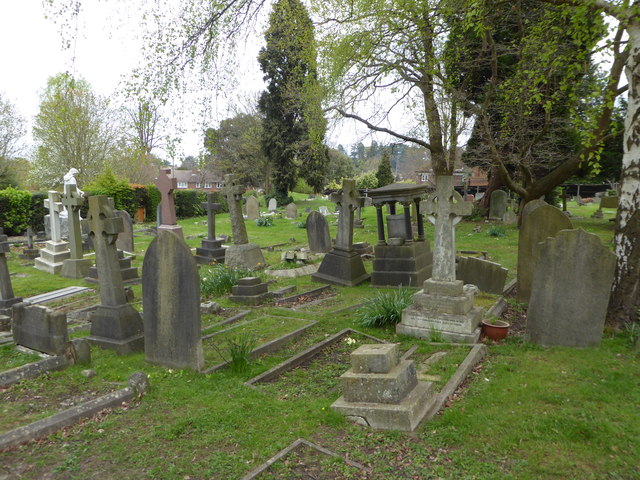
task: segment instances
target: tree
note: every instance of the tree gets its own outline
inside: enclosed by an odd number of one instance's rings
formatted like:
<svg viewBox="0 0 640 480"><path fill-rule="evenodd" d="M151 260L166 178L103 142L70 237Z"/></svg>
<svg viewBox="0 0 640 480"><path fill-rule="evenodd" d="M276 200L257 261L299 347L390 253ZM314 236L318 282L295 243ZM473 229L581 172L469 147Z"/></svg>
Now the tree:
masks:
<svg viewBox="0 0 640 480"><path fill-rule="evenodd" d="M351 159L346 154L344 149L340 144L337 149L329 148L329 162L326 175L326 183L334 182L341 185L343 178L351 178L354 176L355 172Z"/></svg>
<svg viewBox="0 0 640 480"><path fill-rule="evenodd" d="M66 72L50 78L46 89L41 98L40 110L35 119L33 135L37 143L37 151L32 174L41 185L53 186L62 182L63 175L71 168L77 168L80 172L79 177L86 181L93 178L104 169L105 164L117 153L119 131L115 123L114 113L109 109L108 102L92 92L88 83L82 79L76 79Z"/></svg>
<svg viewBox="0 0 640 480"><path fill-rule="evenodd" d="M377 183L378 187L382 187L389 184L393 183L394 179L393 173L391 167L390 155L388 150L385 150L382 156L382 159L376 173Z"/></svg>
<svg viewBox="0 0 640 480"><path fill-rule="evenodd" d="M15 157L20 153L21 149L19 142L21 138L25 135L25 121L19 114L15 108L15 106L0 93L0 189L4 189L8 186L17 186L17 179L12 165Z"/></svg>
<svg viewBox="0 0 640 480"><path fill-rule="evenodd" d="M259 110L264 116L262 143L265 152L270 162L275 196L284 199L295 185L299 173L317 193L324 187L325 172L328 161L327 149L324 145L326 122L320 105L322 96L317 77L314 29L307 10L299 0L279 0L274 4L269 21L269 27L265 34L266 46L261 50L258 59L268 87L259 99Z"/></svg>

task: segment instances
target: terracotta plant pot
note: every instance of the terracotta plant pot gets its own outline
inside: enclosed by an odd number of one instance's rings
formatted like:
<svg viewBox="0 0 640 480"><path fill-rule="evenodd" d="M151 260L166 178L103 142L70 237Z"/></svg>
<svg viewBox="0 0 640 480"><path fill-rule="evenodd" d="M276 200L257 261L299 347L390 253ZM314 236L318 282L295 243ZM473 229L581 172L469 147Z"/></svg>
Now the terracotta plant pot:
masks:
<svg viewBox="0 0 640 480"><path fill-rule="evenodd" d="M482 332L484 336L492 340L496 341L503 340L507 335L510 324L504 321L500 320L491 320L491 323L487 323L489 322L484 320L482 322Z"/></svg>

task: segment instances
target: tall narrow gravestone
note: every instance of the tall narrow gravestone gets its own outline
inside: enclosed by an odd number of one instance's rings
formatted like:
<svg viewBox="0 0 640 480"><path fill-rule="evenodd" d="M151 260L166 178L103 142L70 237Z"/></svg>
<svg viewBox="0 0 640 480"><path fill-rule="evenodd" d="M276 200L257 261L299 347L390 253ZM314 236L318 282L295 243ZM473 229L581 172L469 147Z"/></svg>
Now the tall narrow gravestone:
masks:
<svg viewBox="0 0 640 480"><path fill-rule="evenodd" d="M491 194L490 200L489 215L489 219L498 219L502 220L506 211L508 199L507 193L502 190L494 190Z"/></svg>
<svg viewBox="0 0 640 480"><path fill-rule="evenodd" d="M332 250L326 254L317 272L312 275L312 281L348 286L357 285L369 279L370 275L366 273L361 256L353 249L353 232L354 212L361 204L362 200L355 186L355 180L344 178L342 187L338 192L331 194L331 201L336 204L340 212L336 242Z"/></svg>
<svg viewBox="0 0 640 480"><path fill-rule="evenodd" d="M330 251L332 247L328 223L324 215L316 211L312 211L307 217L306 224L307 236L310 250L314 253L325 253Z"/></svg>
<svg viewBox="0 0 640 480"><path fill-rule="evenodd" d="M157 226L158 231L171 231L183 239L183 233L181 227L177 225L174 199L173 192L177 187L177 178L169 177L170 169L160 169L155 183L161 195L161 224Z"/></svg>
<svg viewBox="0 0 640 480"><path fill-rule="evenodd" d="M81 235L80 210L84 204L85 200L77 189L76 185L70 184L65 185L65 192L62 198L62 203L66 208L69 227L70 258L64 260L61 271L61 275L67 278L82 278L86 276L91 266L90 260L84 258Z"/></svg>
<svg viewBox="0 0 640 480"><path fill-rule="evenodd" d="M12 286L6 258L6 254L10 251L9 243L7 241L8 237L3 233L3 229L0 227L0 314L5 314L1 310L8 309L13 305L22 301L21 297L15 297Z"/></svg>
<svg viewBox="0 0 640 480"><path fill-rule="evenodd" d="M144 346L142 319L137 311L127 302L121 274L116 243L118 233L123 230L122 219L114 213L107 196L100 195L89 197L89 214L87 219L96 254L96 263L100 288L101 303L93 314L91 321L91 333L87 340L101 347L114 350L119 354L126 354L142 350Z"/></svg>
<svg viewBox="0 0 640 480"><path fill-rule="evenodd" d="M617 257L601 241L599 236L579 230L562 230L553 238L548 238L536 246L535 259L536 265L527 315L526 338L533 343L548 346L591 347L600 345Z"/></svg>
<svg viewBox="0 0 640 480"><path fill-rule="evenodd" d="M159 232L158 236L152 241L145 255L142 274L142 286L145 344L145 359L151 363L173 368L188 368L199 372L204 365L201 335L200 300L200 283L197 265L188 246L177 237L167 232Z"/></svg>
<svg viewBox="0 0 640 480"><path fill-rule="evenodd" d="M215 224L215 214L222 211L222 205L218 203L214 203L215 195L212 193L207 193L207 201L201 204L202 208L207 211L208 219L207 225L208 229L208 235L207 239L202 240L202 247L196 249L196 261L201 264L220 263L225 263L225 250L222 246L222 240L216 239Z"/></svg>
<svg viewBox="0 0 640 480"><path fill-rule="evenodd" d="M61 271L64 260L70 258L70 252L67 242L62 241L60 227L60 214L64 209L63 205L60 201L60 193L53 191L48 191L48 198L44 200L45 208L49 209L51 234L51 240L47 241L44 249L40 249L40 257L35 259L35 268L45 272L57 274Z"/></svg>
<svg viewBox="0 0 640 480"><path fill-rule="evenodd" d="M225 183L222 191L227 200L233 236L233 245L229 246L225 253L225 264L232 268L243 268L252 270L265 267L265 262L264 257L259 246L253 243L249 243L241 207L242 195L246 189L241 185L236 183L235 177L232 173L225 175Z"/></svg>

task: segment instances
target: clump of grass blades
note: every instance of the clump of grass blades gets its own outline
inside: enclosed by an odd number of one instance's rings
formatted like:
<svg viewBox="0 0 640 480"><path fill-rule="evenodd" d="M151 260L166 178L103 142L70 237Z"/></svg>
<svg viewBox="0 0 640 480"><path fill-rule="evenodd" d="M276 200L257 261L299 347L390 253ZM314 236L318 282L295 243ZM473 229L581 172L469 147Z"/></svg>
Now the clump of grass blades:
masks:
<svg viewBox="0 0 640 480"><path fill-rule="evenodd" d="M274 223L272 218L270 217L261 217L257 219L256 218L255 222L257 226L266 227L273 226Z"/></svg>
<svg viewBox="0 0 640 480"><path fill-rule="evenodd" d="M365 327L383 327L397 324L400 320L402 310L411 304L412 290L401 287L390 292L381 292L367 302L359 311L359 316L358 320L360 324Z"/></svg>
<svg viewBox="0 0 640 480"><path fill-rule="evenodd" d="M492 226L487 229L487 235L494 237L504 237L506 234L505 228L501 226Z"/></svg>
<svg viewBox="0 0 640 480"><path fill-rule="evenodd" d="M254 275L254 273L248 270L230 268L221 264L218 264L207 267L200 268L200 284L202 297L221 296L231 292L232 286L237 284L238 279Z"/></svg>
<svg viewBox="0 0 640 480"><path fill-rule="evenodd" d="M229 365L230 369L235 373L242 373L246 371L249 364L251 351L256 347L256 339L251 335L245 334L237 337L229 339L228 342L229 353L231 358Z"/></svg>

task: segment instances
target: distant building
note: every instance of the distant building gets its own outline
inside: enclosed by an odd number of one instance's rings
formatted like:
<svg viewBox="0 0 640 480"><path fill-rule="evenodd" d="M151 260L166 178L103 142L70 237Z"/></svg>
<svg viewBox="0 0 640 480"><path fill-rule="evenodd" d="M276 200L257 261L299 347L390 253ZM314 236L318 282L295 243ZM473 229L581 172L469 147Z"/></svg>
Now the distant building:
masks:
<svg viewBox="0 0 640 480"><path fill-rule="evenodd" d="M454 170L453 175L454 188L458 190L465 190L465 184L468 191L480 191L484 191L488 185L488 178L486 173L478 167L474 167L472 170L459 168ZM432 169L427 170L416 171L417 184L427 184L431 187L435 188L435 174Z"/></svg>
<svg viewBox="0 0 640 480"><path fill-rule="evenodd" d="M171 177L176 178L178 189L190 189L208 191L218 191L223 185L224 181L222 175L214 174L210 172L197 170L198 169L188 170L184 170L172 169Z"/></svg>

